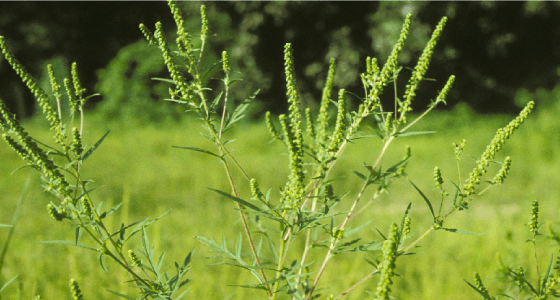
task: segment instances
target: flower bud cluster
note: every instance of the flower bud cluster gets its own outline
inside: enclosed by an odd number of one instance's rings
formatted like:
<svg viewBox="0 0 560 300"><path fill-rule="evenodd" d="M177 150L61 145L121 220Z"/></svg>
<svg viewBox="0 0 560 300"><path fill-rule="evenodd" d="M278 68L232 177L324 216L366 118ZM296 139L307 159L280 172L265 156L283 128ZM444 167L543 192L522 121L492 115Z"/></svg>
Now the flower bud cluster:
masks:
<svg viewBox="0 0 560 300"><path fill-rule="evenodd" d="M488 292L488 291L485 286L484 286L480 277L478 273L476 271L474 274L474 286L483 294L485 299L494 299L494 297L491 297Z"/></svg>
<svg viewBox="0 0 560 300"><path fill-rule="evenodd" d="M83 300L84 298L80 289L79 286L78 282L74 279L71 279L70 281L70 285L72 293L73 299L76 300Z"/></svg>
<svg viewBox="0 0 560 300"><path fill-rule="evenodd" d="M128 253L128 255L131 260L133 264L133 265L137 266L141 266L142 265L140 260L135 253L131 250L129 250Z"/></svg>
<svg viewBox="0 0 560 300"><path fill-rule="evenodd" d="M331 58L325 85L322 92L322 94L317 123L318 121L317 136L317 143L320 145L324 143L326 139L326 129L328 125L329 121L329 116L328 111L334 78L335 70L336 72L335 60Z"/></svg>
<svg viewBox="0 0 560 300"><path fill-rule="evenodd" d="M416 95L415 92L420 82L424 77L425 73L427 72L430 61L433 54L433 50L435 47L447 20L447 18L443 17L432 34L430 41L428 43L424 49L422 55L421 55L409 81L406 87L406 90L404 94L404 100L398 110L400 114L399 123L406 123L406 113L412 110L410 106L413 99Z"/></svg>
<svg viewBox="0 0 560 300"><path fill-rule="evenodd" d="M499 172L497 174L492 181L495 184L499 184L503 183L503 182L510 170L511 164L511 159L508 155L508 157L506 157Z"/></svg>
<svg viewBox="0 0 560 300"><path fill-rule="evenodd" d="M346 128L345 119L347 111L346 106L346 102L345 89L341 89L339 92L338 106L338 110L335 128L330 140L330 143L328 149L329 152L337 151L339 146L343 141L345 136L344 133Z"/></svg>
<svg viewBox="0 0 560 300"><path fill-rule="evenodd" d="M532 208L531 217L530 221L528 225L530 231L534 238L537 235L539 227L538 221L539 205L538 200L534 200L532 204Z"/></svg>
<svg viewBox="0 0 560 300"><path fill-rule="evenodd" d="M375 297L376 300L386 300L390 299L390 294L391 290L389 286L393 283L392 278L394 275L394 270L396 266L397 250L398 245L397 242L398 230L398 226L393 223L390 231L389 238L384 242L383 247L383 259L381 263L381 271L380 280L379 280Z"/></svg>
<svg viewBox="0 0 560 300"><path fill-rule="evenodd" d="M534 104L531 100L515 119L510 122L506 127L498 129L498 130L494 137L479 160L477 160L476 165L472 172L471 172L466 184L464 186L464 194L467 196L474 194L475 185L480 183L480 177L487 172L486 168L489 164L489 161L494 158L497 152L501 150L504 143L511 135L525 120L533 108Z"/></svg>
<svg viewBox="0 0 560 300"><path fill-rule="evenodd" d="M283 192L282 199L288 205L294 207L298 205L303 193L303 135L301 127L302 119L300 112L300 102L296 84L293 56L291 44L287 43L284 48L284 52L286 84L289 107L289 129L284 115L280 120L285 135L290 157L290 172L289 179Z"/></svg>

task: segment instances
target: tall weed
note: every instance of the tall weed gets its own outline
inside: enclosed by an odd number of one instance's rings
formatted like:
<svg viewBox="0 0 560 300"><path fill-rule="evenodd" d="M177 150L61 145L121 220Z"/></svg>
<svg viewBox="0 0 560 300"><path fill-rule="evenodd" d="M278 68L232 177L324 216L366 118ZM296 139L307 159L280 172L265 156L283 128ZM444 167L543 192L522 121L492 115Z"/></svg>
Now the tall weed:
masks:
<svg viewBox="0 0 560 300"><path fill-rule="evenodd" d="M415 124L444 101L456 77L450 76L425 111L411 120L409 113L419 85L424 80L434 50L447 19L442 17L412 72L402 95L396 79L406 71L397 62L409 33L411 16L406 17L399 38L382 68L376 58L367 58L361 78L363 89L362 97L341 88L332 99L336 63L331 60L318 112L303 107L295 76L295 54L290 43L285 44L284 58L288 111L276 118L267 112L266 121L272 140L285 146L288 160L286 182L281 186L264 187L256 174L252 174L239 162L231 148L236 139L228 133L243 117L249 105L258 95L258 90L241 101L230 98L230 90L242 82L230 68L228 52L224 51L221 60L208 65L201 64L207 40L212 36L206 16L205 6L201 6L201 30L195 35L188 32L181 12L173 1L168 1L177 26L176 39L172 44L167 40L161 23L156 23L153 33L142 23L140 28L150 44L159 49L171 78L156 79L169 85L170 101L180 103L199 118L206 131L205 136L214 148L180 145L175 148L201 153L220 161L229 184L227 191L215 186L207 187L218 197L230 200L235 204L244 233L237 236L224 236L218 240L197 235L198 240L219 254L211 258L214 264L235 266L251 274L254 281L243 283L241 287L255 290L255 295L272 299L340 299L373 278L377 280L372 296L376 299L389 299L398 264L403 255L412 255L426 237L438 231L472 235L469 231L444 226L449 217L459 211L468 210L474 199L506 179L513 159L494 160L506 141L528 116L535 104L530 101L517 117L497 132L470 172L465 172L463 160L466 141L460 140L453 144L457 170L456 176L444 175L436 165L430 173L434 180L435 196L424 192L408 177L406 171L412 152L409 146L402 150L402 159L387 161L386 157L396 139L434 133L430 131L412 131ZM72 240L43 242L80 247L97 253L100 266L105 270L108 259L128 273L131 283L138 291L136 297L113 292L126 299L179 299L189 294L184 288L191 280L183 278L191 267L192 251L170 272L164 265L164 254L156 255L145 228L159 219L138 221L113 227L106 221L121 205L103 209L101 201L96 201L89 181L82 175L88 159L108 136L108 131L87 148L83 142L85 122L83 108L87 98L78 78L76 63L72 65L71 78L64 79L62 92L50 66L51 96L39 86L12 55L1 36L0 47L6 59L34 94L49 122L55 145L50 146L30 136L0 100L0 124L5 133L2 137L27 164L41 174L45 190L56 198L46 208L54 220L71 222L74 229ZM404 215L378 232L378 237L361 234L374 220L355 224L356 217L366 212L379 196L386 193L394 181L404 178L410 183L410 187L429 210L432 222L413 239L412 202L403 208ZM349 145L366 138L378 139L380 150L372 161L364 163L363 169L351 171L359 187L354 191L337 190L339 178L332 174ZM343 290L335 291L328 288L338 277L335 257L341 255L363 255L369 270L357 281ZM211 70L221 68L223 86L221 92L209 89ZM76 281L72 280L71 287L75 300L83 297ZM130 240L139 235L141 248L136 250L129 248ZM393 101L392 107L383 107L381 98L385 92ZM62 116L62 98L68 98L69 116ZM472 286L480 293L485 295L478 278ZM351 109L350 97L360 100L357 108Z"/></svg>

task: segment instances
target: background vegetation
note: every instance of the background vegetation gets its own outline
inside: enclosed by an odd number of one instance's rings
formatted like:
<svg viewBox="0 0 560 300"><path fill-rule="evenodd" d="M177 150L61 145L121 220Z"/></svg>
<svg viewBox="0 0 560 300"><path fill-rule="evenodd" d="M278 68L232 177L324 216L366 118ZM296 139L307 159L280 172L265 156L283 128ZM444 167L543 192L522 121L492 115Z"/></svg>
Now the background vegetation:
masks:
<svg viewBox="0 0 560 300"><path fill-rule="evenodd" d="M559 159L560 128L556 116L560 111L559 63L557 54L539 52L528 53L528 38L554 39L559 30L553 27L523 27L526 32L514 31L518 24L532 20L543 26L559 8L556 3L492 5L477 3L461 7L449 3L437 8L434 19L446 14L451 18L440 43L444 48L427 75L438 80L438 74L457 74L458 81L447 103L468 102L454 106L450 113L437 112L424 119L417 130L437 130L437 134L400 140L391 147L400 149L409 143L414 153L408 170L409 176L423 191L431 192L433 166L437 164L445 174L455 171L452 143L464 138L468 141L466 152L475 156L483 150L497 128L507 124L511 117L505 114L479 115L472 110L507 113L531 99L537 99L537 111L507 145L505 150L514 161L510 175L503 187L491 191L479 198L471 211L461 213L451 220L449 226L486 234L481 236L468 236L439 233L428 238L416 257L396 269L406 280L395 278L394 295L397 299L472 299L477 295L462 281L478 270L488 286L499 287L495 255L501 252L503 260L530 265L531 253L525 243L531 203L535 198L541 201L542 220L558 221L560 188ZM141 42L134 42L140 35L136 24L158 18L160 10L122 4L120 15L132 19L131 14L121 12L135 8L144 19L134 21L131 38L109 37L108 31L118 31L108 25L98 39L90 35L77 45L67 34L59 37L77 50L59 51L60 42L48 34L62 30L75 30L75 37L89 31L63 24L46 26L50 22L37 18L38 25L25 25L17 14L19 7L0 27L0 33L21 52L16 54L27 67L48 60L61 68L69 61L90 62L91 66L80 64L84 80L97 69L104 68L85 84L90 91L95 89L104 94L97 106L88 113L90 137L99 137L110 128L112 132L88 163L97 167L86 171L101 189L95 191L108 207L124 201L119 217L124 222L171 212L151 229L154 245L172 257L183 257L186 249L197 246L193 274L197 276L188 295L196 299L212 298L223 299L233 293L232 299L246 299L244 290L225 286L245 283L250 279L236 269L220 266L206 267L204 257L213 254L193 239L194 235L220 239L222 234L230 236L242 230L233 211L235 205L207 191L206 186L222 190L228 189L226 178L217 169L220 163L208 156L172 149L172 145L202 147L207 143L199 136L200 126L169 104L151 105L168 91L149 79L162 72L155 55ZM337 85L352 90L352 73L365 54L384 57L394 38L389 16L394 16L396 32L402 21L403 5L367 4L373 7L354 7L352 11L363 14L368 26L342 19L334 24L309 16L318 9L311 4L244 4L208 5L209 17L216 18L214 32L234 28L239 31L213 43L217 54L221 44L233 44L231 61L243 75L246 94L258 87L265 88L258 98L263 108L281 110L285 101L281 68L282 44L292 40L296 50L303 91L308 102L317 89L315 76L324 77L327 57L338 57L340 65ZM69 297L68 278L77 278L87 299L108 299L113 297L100 286L126 292L126 278L118 272L103 274L95 258L78 249L28 243L34 241L65 239L68 230L50 225L55 221L44 211L49 199L38 186L28 191L12 245L0 278L3 282L17 274L21 275L7 290L5 299L29 299L36 294ZM267 163L285 152L278 144L261 144L269 137L256 110L252 121L235 128L233 134L243 132L233 146L241 151L236 155L252 174L260 174L261 186L278 186L290 170ZM413 202L413 229L430 225L431 217L421 198L410 190L407 182L400 181L362 216L375 219L364 235L376 236L376 228L402 216L407 203ZM28 176L37 184L39 178L26 169L10 174L22 165L20 158L2 142L0 146L0 202L0 223L9 223ZM349 151L338 168L360 169L363 162L370 162L380 146L371 140L360 140ZM87 25L88 17L80 18L78 11L87 11L95 18L114 9L95 12L92 2L90 10L79 5L25 7L50 19L43 10L58 11ZM11 103L20 116L29 115L32 110L25 101L26 91L13 86L0 89L2 99L24 101ZM340 283L331 287L335 293L361 277L364 260L347 262ZM436 9L425 3L411 6L418 13L417 22L426 23L426 29L416 26L419 41L434 27L427 11ZM20 29L36 48L27 50L4 30L5 23ZM45 135L48 127L38 118L30 118L25 124L35 136ZM489 17L504 8L511 18L516 14L525 16L517 23L501 23ZM324 35L298 30L292 20L307 20ZM317 15L345 15L342 7L329 3ZM350 42L361 39L356 28L368 28L368 43L357 45ZM349 190L359 181L349 178L340 182L336 189ZM1 78L11 78L9 66L0 59ZM364 290L374 291L373 283L356 292L349 299L360 299ZM168 7L162 5L160 20L169 24ZM477 9L479 21L461 17ZM513 71L500 67L500 60L513 66ZM89 53L88 42L97 43L97 50ZM324 40L321 47L320 41L304 42L308 36ZM469 24L472 36L459 33ZM468 49L452 39L472 44ZM401 150L386 158L401 158ZM83 52L84 59L67 54ZM32 71L39 78L43 67ZM9 10L0 9L0 21L3 15ZM100 53L112 58L102 60ZM38 56L25 55L26 50ZM6 232L0 232L0 242Z"/></svg>

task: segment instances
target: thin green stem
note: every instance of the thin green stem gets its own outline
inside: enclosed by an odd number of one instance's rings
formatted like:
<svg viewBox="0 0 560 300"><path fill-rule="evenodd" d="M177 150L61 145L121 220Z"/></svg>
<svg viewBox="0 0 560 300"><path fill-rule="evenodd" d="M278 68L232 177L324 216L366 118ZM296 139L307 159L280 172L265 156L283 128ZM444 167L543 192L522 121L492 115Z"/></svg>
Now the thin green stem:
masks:
<svg viewBox="0 0 560 300"><path fill-rule="evenodd" d="M275 278L275 280L279 280L283 266L285 252L286 244L287 239L284 236L283 231L285 230L281 230L280 236L281 236L280 246L279 253L277 268ZM272 293L271 300L275 300L278 293L278 289L280 281L275 281L272 291ZM285 218L286 212L284 209L282 217ZM282 224L279 226L284 227Z"/></svg>

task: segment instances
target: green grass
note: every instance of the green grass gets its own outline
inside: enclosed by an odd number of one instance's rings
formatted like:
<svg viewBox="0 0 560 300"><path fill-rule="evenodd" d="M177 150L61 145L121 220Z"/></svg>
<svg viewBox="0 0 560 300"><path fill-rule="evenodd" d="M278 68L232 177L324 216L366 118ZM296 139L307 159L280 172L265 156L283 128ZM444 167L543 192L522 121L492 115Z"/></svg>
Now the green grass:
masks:
<svg viewBox="0 0 560 300"><path fill-rule="evenodd" d="M210 191L207 187L228 191L227 179L218 160L211 156L170 147L174 145L214 149L198 132L204 131L196 120L186 120L173 124L147 126L130 122L103 123L95 120L89 124L85 144L90 145L107 130L112 131L100 148L84 165L84 176L95 180L95 186L104 186L91 194L108 207L123 201L124 205L117 218L107 220L115 230L120 224L146 217L154 218L168 211L166 216L149 229L156 251L165 251L167 263L182 259L187 252L196 247L193 270L188 273L194 278L188 297L194 299L226 299L233 291L234 299L247 299L264 296L253 291L228 286L253 282L249 274L227 266L205 266L215 261L203 258L214 254L192 237L196 235L220 239L224 234L232 246L242 229L234 203ZM531 201L537 198L541 204L541 221L556 221L559 208L557 197L560 193L560 175L558 171L558 151L544 134L550 125L538 121L540 114L534 114L508 142L502 152L513 159L512 169L505 183L472 202L470 212L461 212L451 217L444 226L486 234L481 236L462 235L439 231L422 241L414 256L398 259L396 272L404 277L394 279L393 296L397 299L472 299L478 296L462 279L472 280L473 271L478 271L491 291L496 285L496 253L502 253L503 260L531 266L530 245L523 242L530 237L525 225L529 220ZM0 187L0 223L9 223L27 177L31 171L35 183L29 191L1 277L4 282L19 273L18 279L2 294L3 299L30 299L38 293L45 299L70 298L68 280L73 277L79 281L86 299L114 299L105 289L127 293L127 278L117 266L109 263L110 274L105 274L98 264L96 255L82 249L32 243L36 241L73 239L72 231L66 222L57 225L44 209L51 198L38 187L39 178L30 168L10 173L22 165L21 159L4 143L0 143ZM415 130L438 130L437 134L399 138L393 144L382 165L388 166L402 157L405 145L411 145L413 156L407 169L408 177L430 197L435 198L432 175L434 166L438 165L446 178L455 178L456 171L452 143L467 139L465 153L478 157L499 127L508 123L512 116L479 116L454 113L434 112L420 122ZM234 153L250 175L259 178L261 188L276 193L289 173L284 147L278 142L267 144L269 138L264 124L243 124L228 133L238 139L230 148L241 150ZM381 196L356 219L356 225L366 220L374 220L360 235L366 239L382 240L375 228L386 234L390 222L401 218L408 203L412 202L412 231L416 237L431 225L431 216L424 202L405 180L399 180L390 187L390 194ZM361 182L347 170L360 170L363 162L371 164L377 155L380 145L377 139L366 139L352 144L332 173L351 177L342 178L334 185L337 191L355 190ZM346 274L338 278L328 278L330 290L320 292L324 295L340 293L370 271L362 256L339 255L328 268L337 268L329 274ZM41 122L30 121L24 124L32 135L50 140L48 130ZM347 299L362 299L367 291L375 291L377 280L372 279L351 294ZM464 155L461 166L464 180L475 162ZM248 194L248 186L241 186L241 194ZM7 229L0 232L0 241L4 240Z"/></svg>

